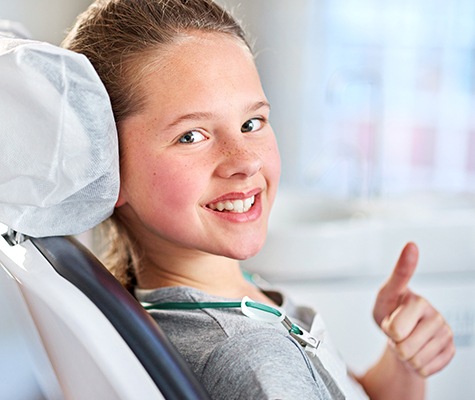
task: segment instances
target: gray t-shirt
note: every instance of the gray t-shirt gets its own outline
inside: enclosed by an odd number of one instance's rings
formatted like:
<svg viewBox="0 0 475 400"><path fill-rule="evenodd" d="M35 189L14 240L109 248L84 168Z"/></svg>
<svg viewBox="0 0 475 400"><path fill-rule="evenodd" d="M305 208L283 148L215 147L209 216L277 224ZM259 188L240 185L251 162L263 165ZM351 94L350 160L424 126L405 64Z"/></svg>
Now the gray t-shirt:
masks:
<svg viewBox="0 0 475 400"><path fill-rule="evenodd" d="M230 400L235 399L323 399L344 399L343 395L317 357L309 358L302 347L289 334L283 325L257 321L243 315L240 309L210 309L191 310L151 310L151 314L190 366L209 393L212 399ZM150 291L137 290L136 295L139 301L151 303L184 302L219 302L235 300L212 296L193 288L185 287L168 287ZM284 300L282 307L291 318L303 328L308 330L308 309L304 307L295 307Z"/></svg>

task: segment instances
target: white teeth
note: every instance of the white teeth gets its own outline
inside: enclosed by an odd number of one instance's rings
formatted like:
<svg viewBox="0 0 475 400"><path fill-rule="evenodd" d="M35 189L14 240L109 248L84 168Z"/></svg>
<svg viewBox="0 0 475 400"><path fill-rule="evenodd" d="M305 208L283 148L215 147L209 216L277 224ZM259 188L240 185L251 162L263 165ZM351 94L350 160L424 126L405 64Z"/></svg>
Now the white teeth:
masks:
<svg viewBox="0 0 475 400"><path fill-rule="evenodd" d="M220 212L225 210L227 211L239 213L247 212L251 208L255 201L255 196L241 200L228 200L221 202L210 204L208 206L210 209L220 211Z"/></svg>
<svg viewBox="0 0 475 400"><path fill-rule="evenodd" d="M242 200L235 200L234 203L233 208L236 212L241 213L244 211L244 201Z"/></svg>
<svg viewBox="0 0 475 400"><path fill-rule="evenodd" d="M243 204L243 208L246 209L250 209L252 205L253 204L255 199L254 196L252 198L248 198L244 200Z"/></svg>

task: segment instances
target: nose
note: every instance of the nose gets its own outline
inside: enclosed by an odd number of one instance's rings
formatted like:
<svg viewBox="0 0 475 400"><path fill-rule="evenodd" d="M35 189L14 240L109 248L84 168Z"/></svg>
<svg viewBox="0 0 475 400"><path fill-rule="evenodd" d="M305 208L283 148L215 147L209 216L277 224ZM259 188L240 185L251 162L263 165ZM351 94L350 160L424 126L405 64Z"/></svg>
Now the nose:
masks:
<svg viewBox="0 0 475 400"><path fill-rule="evenodd" d="M253 176L263 168L263 159L262 154L257 143L252 143L252 139L246 144L247 139L224 142L219 150L221 154L220 161L216 169L217 174L221 177L225 178L229 178L233 177L238 178L247 178Z"/></svg>

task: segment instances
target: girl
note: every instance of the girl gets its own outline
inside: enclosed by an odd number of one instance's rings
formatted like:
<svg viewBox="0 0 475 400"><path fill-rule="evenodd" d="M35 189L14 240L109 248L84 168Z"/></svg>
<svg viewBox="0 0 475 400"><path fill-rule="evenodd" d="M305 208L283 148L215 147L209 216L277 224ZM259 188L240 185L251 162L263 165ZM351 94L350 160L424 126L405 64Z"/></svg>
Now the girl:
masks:
<svg viewBox="0 0 475 400"><path fill-rule="evenodd" d="M305 343L305 332L319 316L307 308L294 306L279 292L262 290L244 277L238 261L255 255L264 244L270 210L276 193L280 170L279 154L269 119L270 106L263 91L250 48L241 29L234 19L211 0L97 0L78 19L62 46L86 55L95 67L109 92L119 133L121 165L121 188L114 215L109 222L112 240L107 263L123 284L133 289L137 298L157 309L151 312L214 399L302 398L307 399L358 398L386 399L422 399L424 395L424 378L443 368L454 354L451 330L441 316L427 301L409 291L407 284L417 264L417 249L412 243L406 246L392 275L379 293L374 310L375 320L388 337L388 346L379 362L363 376L355 377L339 366L337 357L328 346L316 349L318 342ZM217 307L229 306L246 296L259 303L266 312L280 306L296 324L288 323L286 328L260 321L263 317L248 318L238 309Z"/></svg>

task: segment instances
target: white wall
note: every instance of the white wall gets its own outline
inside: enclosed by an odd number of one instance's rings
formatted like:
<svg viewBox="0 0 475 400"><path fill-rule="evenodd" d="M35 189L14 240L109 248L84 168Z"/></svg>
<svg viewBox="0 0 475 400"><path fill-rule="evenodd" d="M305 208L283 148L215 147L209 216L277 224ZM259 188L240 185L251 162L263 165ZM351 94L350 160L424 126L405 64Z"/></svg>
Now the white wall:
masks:
<svg viewBox="0 0 475 400"><path fill-rule="evenodd" d="M31 33L33 39L45 41L55 44L59 44L67 31L74 21L76 16L90 4L93 0L0 0L0 19L14 20L23 24Z"/></svg>

